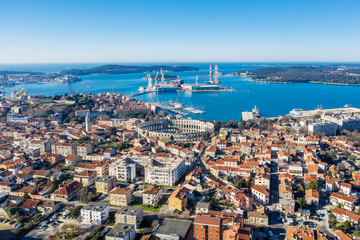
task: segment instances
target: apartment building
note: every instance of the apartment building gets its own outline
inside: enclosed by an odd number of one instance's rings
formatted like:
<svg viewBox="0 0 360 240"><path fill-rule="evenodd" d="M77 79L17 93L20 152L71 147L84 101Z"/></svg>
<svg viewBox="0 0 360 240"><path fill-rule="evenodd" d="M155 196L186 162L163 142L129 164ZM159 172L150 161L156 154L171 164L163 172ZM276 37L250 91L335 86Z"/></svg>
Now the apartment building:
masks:
<svg viewBox="0 0 360 240"><path fill-rule="evenodd" d="M131 188L125 187L127 188L121 188L117 187L113 189L112 189L109 194L109 201L110 205L119 206L128 206L132 201L132 195L133 189Z"/></svg>
<svg viewBox="0 0 360 240"><path fill-rule="evenodd" d="M77 154L81 156L85 156L89 154L92 154L93 152L93 144L89 143L83 143L77 146Z"/></svg>
<svg viewBox="0 0 360 240"><path fill-rule="evenodd" d="M330 196L329 200L332 205L336 205L340 204L342 207L343 208L350 211L353 211L355 206L355 202L357 201L357 198L353 197L346 196L335 192L333 192Z"/></svg>
<svg viewBox="0 0 360 240"><path fill-rule="evenodd" d="M101 224L105 222L108 219L110 210L110 205L97 202L92 202L84 206L81 210L81 217L82 223L89 224Z"/></svg>
<svg viewBox="0 0 360 240"><path fill-rule="evenodd" d="M105 194L109 194L110 191L117 186L117 184L116 177L107 175L103 175L105 176L99 177L97 178L95 182L95 187L97 192L100 192Z"/></svg>
<svg viewBox="0 0 360 240"><path fill-rule="evenodd" d="M143 195L143 205L147 205L155 207L158 206L159 203L162 197L162 188L158 186L154 186L150 185L146 187L146 188L143 192L142 197Z"/></svg>
<svg viewBox="0 0 360 240"><path fill-rule="evenodd" d="M134 240L136 235L135 228L135 226L131 224L122 224L120 223L114 226L105 236L105 240Z"/></svg>
<svg viewBox="0 0 360 240"><path fill-rule="evenodd" d="M270 194L267 189L263 187L258 185L254 185L252 188L252 196L258 201L264 205L270 204L269 203Z"/></svg>
<svg viewBox="0 0 360 240"><path fill-rule="evenodd" d="M336 207L332 212L334 214L337 221L342 223L343 222L348 221L352 224L355 225L359 224L360 216L360 215L354 213L350 211L339 208Z"/></svg>
<svg viewBox="0 0 360 240"><path fill-rule="evenodd" d="M65 142L59 142L51 145L51 152L54 154L59 154L65 156L71 155L72 154L76 154L77 148L77 144L73 143Z"/></svg>
<svg viewBox="0 0 360 240"><path fill-rule="evenodd" d="M125 207L123 207L117 211L115 215L116 223L131 224L135 225L135 229L136 228L139 226L143 219L143 210L142 208L123 206Z"/></svg>
<svg viewBox="0 0 360 240"><path fill-rule="evenodd" d="M73 179L81 183L85 186L90 186L94 184L97 176L97 172L96 171L88 170L85 170L75 173Z"/></svg>
<svg viewBox="0 0 360 240"><path fill-rule="evenodd" d="M168 199L169 207L169 209L172 209L180 211L180 212L186 209L187 201L187 196L190 191L190 190L184 187L179 187L172 193Z"/></svg>
<svg viewBox="0 0 360 240"><path fill-rule="evenodd" d="M175 186L176 182L185 174L185 162L183 158L157 157L159 158L151 158L144 167L145 167L145 182L154 185L158 185Z"/></svg>
<svg viewBox="0 0 360 240"><path fill-rule="evenodd" d="M134 181L134 179L136 176L136 164L127 159L121 159L119 160L114 162L109 165L109 174L110 176L114 176L118 179L117 180L129 182Z"/></svg>
<svg viewBox="0 0 360 240"><path fill-rule="evenodd" d="M77 181L76 181L71 182L71 183L60 186L60 188L54 191L51 195L51 197L53 201L68 202L74 198L75 198L79 197L83 186L83 184Z"/></svg>
<svg viewBox="0 0 360 240"><path fill-rule="evenodd" d="M40 153L42 154L46 152L50 152L51 150L51 146L49 142L48 141L40 140L34 140L29 143L29 148L38 148L40 149Z"/></svg>

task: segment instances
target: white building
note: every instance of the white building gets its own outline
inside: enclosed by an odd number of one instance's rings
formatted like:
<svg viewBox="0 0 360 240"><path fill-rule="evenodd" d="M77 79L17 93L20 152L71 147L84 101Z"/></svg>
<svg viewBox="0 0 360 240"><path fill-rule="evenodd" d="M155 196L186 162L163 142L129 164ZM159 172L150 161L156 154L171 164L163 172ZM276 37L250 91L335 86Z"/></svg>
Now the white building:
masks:
<svg viewBox="0 0 360 240"><path fill-rule="evenodd" d="M109 165L109 175L116 176L118 180L128 181L124 179L132 179L131 182L136 176L136 166L144 167L145 171L145 182L154 185L161 185L174 186L177 181L185 174L186 170L185 160L184 158L162 157L155 157L132 155L123 155L117 160Z"/></svg>
<svg viewBox="0 0 360 240"><path fill-rule="evenodd" d="M21 116L14 113L10 113L8 114L7 115L7 121L10 122L20 123L27 124L31 119L31 117L29 116Z"/></svg>
<svg viewBox="0 0 360 240"><path fill-rule="evenodd" d="M269 204L270 192L269 194L268 190L263 187L258 185L254 185L251 190L252 196L258 201L264 205L265 205Z"/></svg>
<svg viewBox="0 0 360 240"><path fill-rule="evenodd" d="M110 205L97 202L92 202L84 206L81 210L81 215L82 223L93 224L101 224L105 222L109 217Z"/></svg>
<svg viewBox="0 0 360 240"><path fill-rule="evenodd" d="M270 175L268 174L257 174L255 177L255 185L257 185L265 187L266 189L270 189Z"/></svg>
<svg viewBox="0 0 360 240"><path fill-rule="evenodd" d="M117 180L130 182L133 181L136 176L136 164L131 162L131 160L126 158L124 159L122 158L114 162L109 165L109 174L110 176L114 176L118 179Z"/></svg>
<svg viewBox="0 0 360 240"><path fill-rule="evenodd" d="M145 167L145 182L154 185L159 185L174 186L177 181L185 174L186 167L185 166L185 162L183 158L160 157L158 158L153 158L149 159L147 163L144 167Z"/></svg>
<svg viewBox="0 0 360 240"><path fill-rule="evenodd" d="M311 122L308 125L308 133L312 135L314 135L315 133L324 132L326 136L327 135L329 136L334 135L335 132L339 127L336 123L323 121L324 120L319 120Z"/></svg>
<svg viewBox="0 0 360 240"><path fill-rule="evenodd" d="M289 174L296 176L302 176L303 174L303 169L301 165L289 165Z"/></svg>

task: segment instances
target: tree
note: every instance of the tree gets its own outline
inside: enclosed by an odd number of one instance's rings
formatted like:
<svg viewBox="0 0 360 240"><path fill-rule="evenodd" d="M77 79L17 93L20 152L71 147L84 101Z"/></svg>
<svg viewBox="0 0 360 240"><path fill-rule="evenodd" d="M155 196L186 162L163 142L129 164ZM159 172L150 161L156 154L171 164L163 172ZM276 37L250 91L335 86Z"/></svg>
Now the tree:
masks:
<svg viewBox="0 0 360 240"><path fill-rule="evenodd" d="M72 224L67 223L65 224L61 227L61 232L66 234L67 235L71 236L76 233L80 231L80 225L71 223Z"/></svg>
<svg viewBox="0 0 360 240"><path fill-rule="evenodd" d="M210 140L211 136L212 135L208 132L205 132L203 135L203 139L207 141Z"/></svg>
<svg viewBox="0 0 360 240"><path fill-rule="evenodd" d="M326 175L330 177L332 177L332 172L330 171L328 171Z"/></svg>
<svg viewBox="0 0 360 240"><path fill-rule="evenodd" d="M194 196L199 197L203 196L203 194L197 190L194 190L193 192Z"/></svg>
<svg viewBox="0 0 360 240"><path fill-rule="evenodd" d="M115 135L116 137L117 131L116 127L111 127L110 131L111 133L111 135Z"/></svg>
<svg viewBox="0 0 360 240"><path fill-rule="evenodd" d="M246 180L243 178L241 178L240 181L239 185L240 183L240 187L246 187Z"/></svg>
<svg viewBox="0 0 360 240"><path fill-rule="evenodd" d="M158 226L159 224L159 220L155 219L154 221L153 219L151 226L154 228Z"/></svg>
<svg viewBox="0 0 360 240"><path fill-rule="evenodd" d="M70 211L70 215L74 217L78 217L80 214L81 212L81 208L84 206L77 206Z"/></svg>
<svg viewBox="0 0 360 240"><path fill-rule="evenodd" d="M27 201L25 200L31 199L31 198L28 193L25 193L22 198L23 203Z"/></svg>
<svg viewBox="0 0 360 240"><path fill-rule="evenodd" d="M77 141L77 143L81 144L90 140L90 137L88 136L84 136L80 137Z"/></svg>
<svg viewBox="0 0 360 240"><path fill-rule="evenodd" d="M172 141L174 140L174 136L172 134L170 137L171 142Z"/></svg>
<svg viewBox="0 0 360 240"><path fill-rule="evenodd" d="M346 233L350 231L352 227L350 222L347 220L346 222L345 220L343 227L343 231L346 232Z"/></svg>
<svg viewBox="0 0 360 240"><path fill-rule="evenodd" d="M335 182L332 184L332 192L336 192L337 190L337 188Z"/></svg>
<svg viewBox="0 0 360 240"><path fill-rule="evenodd" d="M317 181L310 181L307 185L307 189L309 189L318 190L318 185Z"/></svg>
<svg viewBox="0 0 360 240"><path fill-rule="evenodd" d="M86 237L85 240L100 240L104 239L104 235L100 232L98 232L94 235L91 234Z"/></svg>
<svg viewBox="0 0 360 240"><path fill-rule="evenodd" d="M300 184L298 192L299 192L299 195L303 196L305 192L305 189L303 181L301 181Z"/></svg>
<svg viewBox="0 0 360 240"><path fill-rule="evenodd" d="M300 198L298 198L297 201L300 206L301 210L305 205L306 203L304 198L302 197Z"/></svg>

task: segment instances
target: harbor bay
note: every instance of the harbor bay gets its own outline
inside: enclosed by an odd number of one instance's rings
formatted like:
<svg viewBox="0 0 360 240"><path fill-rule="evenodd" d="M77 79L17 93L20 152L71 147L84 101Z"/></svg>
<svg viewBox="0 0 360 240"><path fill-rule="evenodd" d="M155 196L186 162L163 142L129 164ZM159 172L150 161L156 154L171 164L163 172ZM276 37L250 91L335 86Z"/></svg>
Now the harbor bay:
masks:
<svg viewBox="0 0 360 240"><path fill-rule="evenodd" d="M205 113L196 113L190 112L184 117L190 117L194 119L217 120L229 121L233 119L240 120L242 111L250 111L256 105L260 110L261 116L270 117L274 117L286 115L293 109L298 109L311 110L316 108L321 105L324 108L340 108L347 104L355 107L359 107L360 99L359 90L360 86L347 86L301 83L286 84L282 83L267 83L250 81L245 77L229 75L232 73L239 70L260 68L275 65L269 64L219 63L219 71L224 74L221 78L221 86L236 90L231 92L190 92L184 91L162 92L152 92L137 96L136 98L144 101L162 104L171 101L181 103L187 107L195 109ZM95 75L87 75L81 76L81 81L71 82L71 87L77 93L83 92L87 94L88 88L91 93L108 92L118 92L130 95L134 93L138 93L139 88L148 84L148 80L144 79L147 73L133 73L129 74ZM15 85L16 90L23 88L31 95L42 94L46 95L71 94L68 83L61 83L47 82L47 83ZM176 72L166 72L166 74L178 76L187 84L195 84L197 76L207 76L209 63L187 63L186 65L202 68L198 71ZM49 69L59 71L66 66L58 66L47 67L36 66L36 71ZM202 83L209 80L203 77L199 77L197 82ZM12 88L5 88L6 95L10 95ZM11 70L12 66L7 65L6 69ZM26 66L29 71L32 67ZM66 67L71 69L71 65ZM1 65L0 68L6 68Z"/></svg>

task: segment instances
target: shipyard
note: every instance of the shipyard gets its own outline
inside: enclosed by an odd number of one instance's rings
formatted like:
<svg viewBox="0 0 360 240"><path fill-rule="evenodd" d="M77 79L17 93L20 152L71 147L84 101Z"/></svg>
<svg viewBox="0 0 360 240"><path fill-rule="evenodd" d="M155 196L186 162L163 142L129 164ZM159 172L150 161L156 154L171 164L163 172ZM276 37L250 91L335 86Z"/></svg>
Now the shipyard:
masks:
<svg viewBox="0 0 360 240"><path fill-rule="evenodd" d="M178 75L176 79L169 80L165 80L164 73L161 69L160 72L160 82L158 81L159 73L156 73L155 77L148 73L147 74L146 78L148 81L148 87L139 87L139 93L162 92L184 91L187 92L210 92L215 91L213 92L224 91L237 91L231 88L222 87L220 77L223 74L218 71L218 66L216 63L214 73L212 70L212 65L209 66L209 81L205 81L203 84L198 82L199 77L197 75L195 84L185 83Z"/></svg>

